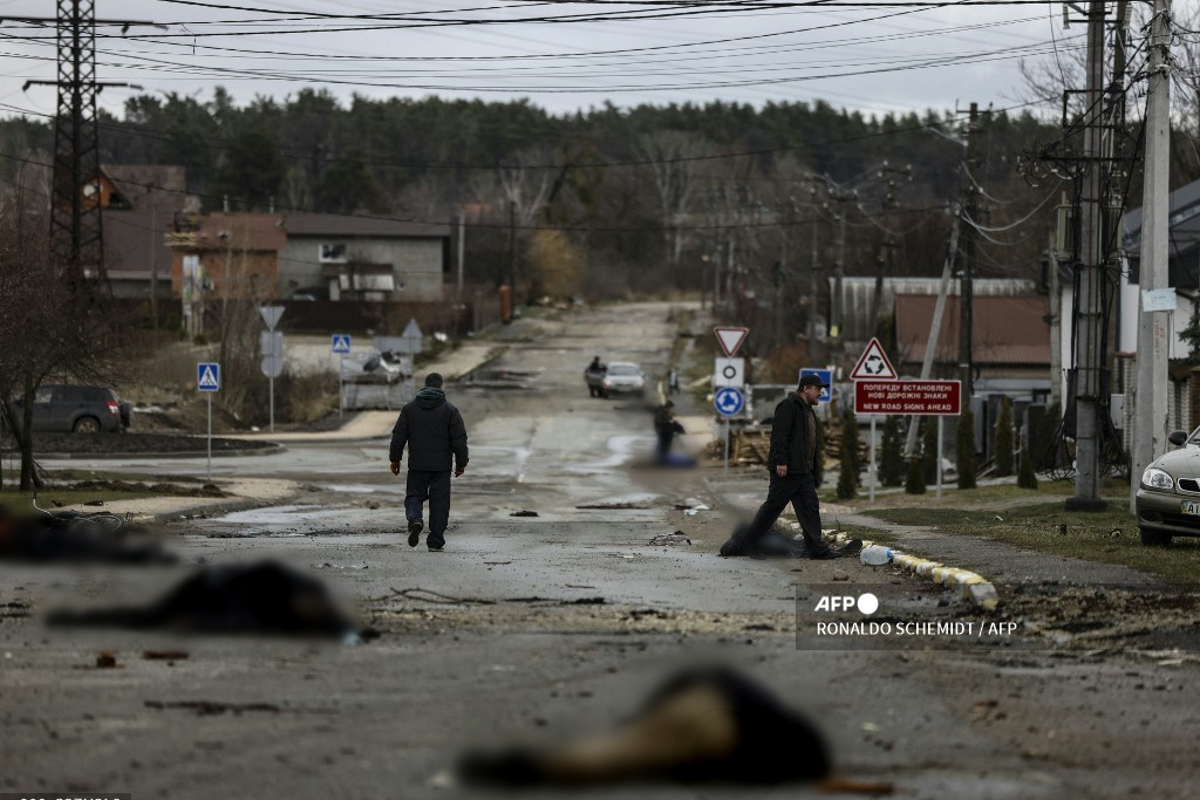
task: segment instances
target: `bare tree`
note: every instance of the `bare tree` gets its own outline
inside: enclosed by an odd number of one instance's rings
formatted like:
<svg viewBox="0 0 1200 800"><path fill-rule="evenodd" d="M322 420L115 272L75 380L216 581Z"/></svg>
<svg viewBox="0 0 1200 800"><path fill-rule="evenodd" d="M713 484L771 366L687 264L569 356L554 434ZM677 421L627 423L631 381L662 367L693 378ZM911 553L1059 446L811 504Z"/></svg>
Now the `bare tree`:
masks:
<svg viewBox="0 0 1200 800"><path fill-rule="evenodd" d="M517 262L526 248L530 233L548 200L554 178L554 170L547 165L552 164L553 156L543 148L536 148L521 153L493 173L480 173L472 179L471 193L481 205L493 209L492 218L509 226L508 256L513 262L511 268L505 272L518 273ZM509 274L508 279L515 283L519 282L516 274Z"/></svg>
<svg viewBox="0 0 1200 800"><path fill-rule="evenodd" d="M102 298L92 293L97 287L84 285L79 292L71 292L53 255L44 208L27 202L24 193L16 192L0 208L0 393L5 421L21 452L20 491L27 491L42 484L35 470L32 432L34 399L39 387L48 379L69 379L105 383L112 378L116 349L114 328ZM20 404L13 401L14 394L20 394Z"/></svg>
<svg viewBox="0 0 1200 800"><path fill-rule="evenodd" d="M704 138L692 133L672 130L662 130L642 135L637 142L638 153L647 160L658 199L664 240L664 249L672 277L676 277L683 244L681 222L692 206L696 180L701 163L694 158L711 150L711 146Z"/></svg>

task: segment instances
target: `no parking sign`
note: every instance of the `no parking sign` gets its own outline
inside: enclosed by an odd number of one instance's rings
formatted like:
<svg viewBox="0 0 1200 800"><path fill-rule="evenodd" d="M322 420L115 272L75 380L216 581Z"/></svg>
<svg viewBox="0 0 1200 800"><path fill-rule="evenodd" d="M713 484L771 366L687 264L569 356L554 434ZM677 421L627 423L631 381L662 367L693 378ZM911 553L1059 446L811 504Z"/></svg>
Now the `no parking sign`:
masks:
<svg viewBox="0 0 1200 800"><path fill-rule="evenodd" d="M713 387L733 387L740 388L744 386L745 362L743 358L719 358L714 359Z"/></svg>

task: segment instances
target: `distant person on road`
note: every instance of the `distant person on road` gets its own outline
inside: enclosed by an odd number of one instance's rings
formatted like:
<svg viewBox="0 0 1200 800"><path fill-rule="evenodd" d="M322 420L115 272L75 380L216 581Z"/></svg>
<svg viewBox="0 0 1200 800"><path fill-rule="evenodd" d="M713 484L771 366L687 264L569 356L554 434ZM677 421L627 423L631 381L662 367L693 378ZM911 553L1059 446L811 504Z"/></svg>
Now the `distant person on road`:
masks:
<svg viewBox="0 0 1200 800"><path fill-rule="evenodd" d="M685 429L676 421L673 410L675 405L672 401L668 400L656 410L654 418L654 427L657 438L656 455L656 462L661 465L667 462L675 433L683 433Z"/></svg>
<svg viewBox="0 0 1200 800"><path fill-rule="evenodd" d="M597 355L589 365L585 368L585 376L591 397L603 396L603 387L601 382L607 370L607 366L601 362L600 356Z"/></svg>
<svg viewBox="0 0 1200 800"><path fill-rule="evenodd" d="M672 395L680 394L679 377L677 368L673 367L669 370L668 377L668 394Z"/></svg>
<svg viewBox="0 0 1200 800"><path fill-rule="evenodd" d="M423 506L428 499L430 528L426 542L430 552L442 552L445 543L444 534L448 524L451 502L451 467L455 477L463 476L468 462L467 432L459 410L447 401L443 389L444 381L439 373L430 373L413 401L403 407L393 430L390 448L390 468L393 475L398 475L405 447L409 448L405 505L409 546L417 547L423 527Z"/></svg>
<svg viewBox="0 0 1200 800"><path fill-rule="evenodd" d="M849 554L855 549L853 543L840 550L833 550L822 539L819 505L815 481L817 452L816 443L816 418L812 409L819 401L822 389L828 388L817 375L809 374L801 379L797 390L791 392L776 406L767 465L770 481L767 499L761 506L751 524L738 530L720 549L721 556L751 555L757 553L759 543L770 530L790 501L800 523L805 547L804 556L816 559L830 559Z"/></svg>

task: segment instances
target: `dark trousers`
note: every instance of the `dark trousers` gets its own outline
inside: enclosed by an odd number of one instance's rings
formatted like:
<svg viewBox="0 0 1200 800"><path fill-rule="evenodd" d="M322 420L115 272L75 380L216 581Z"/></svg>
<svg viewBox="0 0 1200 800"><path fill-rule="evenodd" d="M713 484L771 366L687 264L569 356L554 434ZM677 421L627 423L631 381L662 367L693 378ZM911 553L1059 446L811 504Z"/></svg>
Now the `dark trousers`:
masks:
<svg viewBox="0 0 1200 800"><path fill-rule="evenodd" d="M674 429L660 426L656 428L657 441L656 454L657 462L661 464L665 462L670 451L674 434Z"/></svg>
<svg viewBox="0 0 1200 800"><path fill-rule="evenodd" d="M739 544L742 549L751 549L769 531L790 501L800 523L806 550L809 556L828 550L821 536L821 523L814 477L808 473L797 475L789 474L782 479L772 471L767 498L761 506L750 526L746 528Z"/></svg>
<svg viewBox="0 0 1200 800"><path fill-rule="evenodd" d="M448 524L451 501L451 470L439 471L409 470L407 474L405 505L406 516L409 521L423 519L423 508L425 501L429 502L429 531L427 542L430 546L439 547L444 545L444 534Z"/></svg>

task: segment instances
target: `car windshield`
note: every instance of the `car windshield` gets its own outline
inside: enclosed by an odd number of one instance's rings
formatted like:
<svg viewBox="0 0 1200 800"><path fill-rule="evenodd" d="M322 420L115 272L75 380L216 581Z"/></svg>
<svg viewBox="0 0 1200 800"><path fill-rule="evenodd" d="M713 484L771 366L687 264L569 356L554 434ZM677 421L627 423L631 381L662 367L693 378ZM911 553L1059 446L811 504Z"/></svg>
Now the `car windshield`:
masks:
<svg viewBox="0 0 1200 800"><path fill-rule="evenodd" d="M638 369L631 365L613 365L608 368L608 374L618 376L636 376L640 374Z"/></svg>

